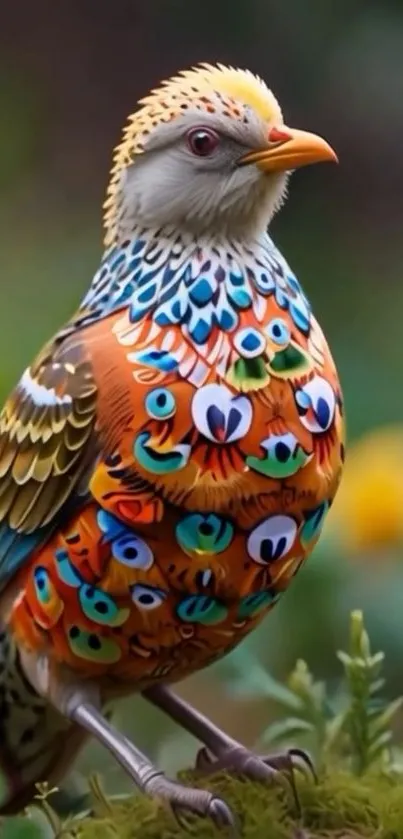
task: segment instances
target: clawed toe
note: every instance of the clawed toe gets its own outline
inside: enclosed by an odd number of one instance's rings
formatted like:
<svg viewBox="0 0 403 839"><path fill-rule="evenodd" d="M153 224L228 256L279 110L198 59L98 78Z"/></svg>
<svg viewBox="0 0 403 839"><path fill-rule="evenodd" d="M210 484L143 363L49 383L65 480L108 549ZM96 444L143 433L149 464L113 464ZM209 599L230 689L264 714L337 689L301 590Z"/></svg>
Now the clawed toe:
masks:
<svg viewBox="0 0 403 839"><path fill-rule="evenodd" d="M311 776L315 783L319 782L315 767L309 753L304 750L297 748L292 748L285 752L263 756L260 759L267 765L278 771L285 771L292 772L297 769Z"/></svg>
<svg viewBox="0 0 403 839"><path fill-rule="evenodd" d="M216 758L205 747L198 751L196 762L196 769L204 774L221 771L227 771L231 773L247 777L254 780L279 784L285 788L288 794L291 790L297 813L301 815L301 808L295 778L295 770L298 769L311 774L316 783L317 777L314 766L310 757L307 753L299 749L292 749L283 753L259 757L240 746L223 750Z"/></svg>
<svg viewBox="0 0 403 839"><path fill-rule="evenodd" d="M190 833L194 833L194 816L200 816L209 818L218 830L225 828L229 829L229 836L233 839L239 839L239 833L237 821L230 807L221 798L212 797L208 803L208 794L206 794L206 804L205 808L195 809L190 805L181 804L181 805L170 803L172 811L180 827Z"/></svg>
<svg viewBox="0 0 403 839"><path fill-rule="evenodd" d="M230 828L230 834L232 838L238 837L237 820L226 802L207 791L185 786L169 780L164 775L159 775L150 781L147 787L146 792L169 803L177 821L181 827L189 832L192 831L193 816L209 817L216 827L220 829L224 827Z"/></svg>
<svg viewBox="0 0 403 839"><path fill-rule="evenodd" d="M304 750L296 748L289 749L289 751L294 767L309 773L317 785L318 781L319 781L315 766L308 752Z"/></svg>
<svg viewBox="0 0 403 839"><path fill-rule="evenodd" d="M195 834L195 826L194 819L195 815L208 817L218 830L226 829L226 835L233 839L239 839L240 835L237 821L233 813L229 807L222 799L214 797L207 806L205 812L201 813L196 813L183 805L171 804L171 809L179 826L184 830L190 834Z"/></svg>
<svg viewBox="0 0 403 839"><path fill-rule="evenodd" d="M231 835L236 838L239 834L237 820L228 805L221 798L214 797L211 801L209 806L207 815L211 818L215 825L220 828L225 827L229 827L231 831Z"/></svg>

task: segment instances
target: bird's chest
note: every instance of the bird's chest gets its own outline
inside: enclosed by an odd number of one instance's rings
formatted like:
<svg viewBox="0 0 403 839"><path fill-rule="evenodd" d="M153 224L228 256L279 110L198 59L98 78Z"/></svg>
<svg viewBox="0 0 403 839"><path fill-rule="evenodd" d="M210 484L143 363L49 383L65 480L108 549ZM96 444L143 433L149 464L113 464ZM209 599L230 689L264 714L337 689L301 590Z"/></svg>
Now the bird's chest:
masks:
<svg viewBox="0 0 403 839"><path fill-rule="evenodd" d="M275 275L262 272L253 284L246 275L219 283L208 273L185 288L174 289L157 308L141 312L141 295L127 309L93 327L93 339L99 329L101 340L93 340L93 367L99 392L98 423L104 452L90 486L98 502L119 493L151 492L160 505L171 504L190 511L227 513L247 527L266 513L285 512L298 513L332 496L341 469L340 448L342 435L341 396L336 371L324 337L297 282L279 263Z"/></svg>

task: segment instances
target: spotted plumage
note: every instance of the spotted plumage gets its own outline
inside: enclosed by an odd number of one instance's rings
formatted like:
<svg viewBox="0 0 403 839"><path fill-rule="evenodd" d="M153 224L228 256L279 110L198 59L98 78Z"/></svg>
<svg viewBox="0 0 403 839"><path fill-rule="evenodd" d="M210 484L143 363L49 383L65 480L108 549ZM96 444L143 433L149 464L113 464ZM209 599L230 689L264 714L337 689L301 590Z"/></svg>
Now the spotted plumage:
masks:
<svg viewBox="0 0 403 839"><path fill-rule="evenodd" d="M106 251L80 309L23 375L0 415L0 583L9 632L24 661L46 661L52 680L96 681L104 701L112 692L147 691L198 670L233 649L274 606L315 545L338 486L342 467L343 407L337 373L324 336L298 280L267 234L267 225L284 192L287 168L335 156L322 139L284 127L280 108L264 83L247 72L207 65L170 80L140 103L116 152L106 206ZM11 774L20 768L20 747L4 761ZM33 686L45 693L41 680L32 673ZM188 191L181 192L184 171L190 180ZM165 204L163 200L165 178L170 182ZM20 771L20 786L26 785L26 775Z"/></svg>

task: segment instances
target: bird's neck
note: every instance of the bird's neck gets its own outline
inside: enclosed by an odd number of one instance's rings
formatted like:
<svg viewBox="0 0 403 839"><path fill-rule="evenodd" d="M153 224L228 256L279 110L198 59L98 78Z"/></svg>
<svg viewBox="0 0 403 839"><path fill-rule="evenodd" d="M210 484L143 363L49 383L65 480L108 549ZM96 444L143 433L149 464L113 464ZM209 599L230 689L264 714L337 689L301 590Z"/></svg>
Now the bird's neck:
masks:
<svg viewBox="0 0 403 839"><path fill-rule="evenodd" d="M158 326L182 324L196 343L203 343L208 337L214 325L226 331L232 331L236 326L239 311L259 306L259 298L275 293L280 296L288 288L290 279L300 294L299 286L289 267L266 232L257 238L243 241L179 233L174 229L147 230L139 228L132 237L116 243L105 252L102 262L82 305L89 320L96 320L123 308L130 308L130 319L135 323L150 312ZM306 303L301 296L301 308L306 310Z"/></svg>

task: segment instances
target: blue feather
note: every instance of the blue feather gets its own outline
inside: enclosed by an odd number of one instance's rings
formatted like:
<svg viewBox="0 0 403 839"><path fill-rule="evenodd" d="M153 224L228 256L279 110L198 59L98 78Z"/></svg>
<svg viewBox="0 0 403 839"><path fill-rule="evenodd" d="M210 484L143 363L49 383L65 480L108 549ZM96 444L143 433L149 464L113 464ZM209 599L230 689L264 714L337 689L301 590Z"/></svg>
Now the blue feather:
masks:
<svg viewBox="0 0 403 839"><path fill-rule="evenodd" d="M32 552L46 542L55 526L54 522L45 528L41 528L30 534L23 534L11 528L7 523L0 526L0 590L2 590L10 578L16 571L29 557Z"/></svg>

